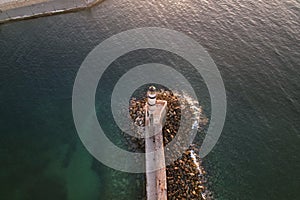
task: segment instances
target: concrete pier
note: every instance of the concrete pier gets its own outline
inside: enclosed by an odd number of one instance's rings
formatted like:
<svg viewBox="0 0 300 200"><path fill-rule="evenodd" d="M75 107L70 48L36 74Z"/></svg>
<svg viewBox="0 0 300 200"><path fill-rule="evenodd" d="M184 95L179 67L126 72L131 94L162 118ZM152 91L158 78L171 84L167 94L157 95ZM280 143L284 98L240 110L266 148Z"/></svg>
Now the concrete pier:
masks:
<svg viewBox="0 0 300 200"><path fill-rule="evenodd" d="M67 12L70 12L88 8L94 5L103 1L104 0L0 0L0 24L3 23L14 20L18 20L31 18L50 15Z"/></svg>
<svg viewBox="0 0 300 200"><path fill-rule="evenodd" d="M145 140L146 162L146 182L147 200L167 200L167 187L166 174L165 159L163 143L163 138L162 131L163 123L166 113L167 102L162 100L156 100L155 111L151 115L146 114L146 136ZM148 106L146 106L146 113L150 112ZM152 170L156 168L161 168L157 170ZM153 155L148 153L153 152Z"/></svg>

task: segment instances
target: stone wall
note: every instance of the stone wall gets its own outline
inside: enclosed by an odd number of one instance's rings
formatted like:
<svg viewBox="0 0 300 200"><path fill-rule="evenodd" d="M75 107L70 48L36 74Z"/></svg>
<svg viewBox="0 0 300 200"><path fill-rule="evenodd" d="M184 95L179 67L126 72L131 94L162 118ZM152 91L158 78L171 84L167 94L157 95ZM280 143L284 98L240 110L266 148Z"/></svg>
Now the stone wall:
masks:
<svg viewBox="0 0 300 200"><path fill-rule="evenodd" d="M4 0L0 2L0 23L2 23L13 20L17 20L36 17L50 15L60 13L82 9L92 6L104 0Z"/></svg>

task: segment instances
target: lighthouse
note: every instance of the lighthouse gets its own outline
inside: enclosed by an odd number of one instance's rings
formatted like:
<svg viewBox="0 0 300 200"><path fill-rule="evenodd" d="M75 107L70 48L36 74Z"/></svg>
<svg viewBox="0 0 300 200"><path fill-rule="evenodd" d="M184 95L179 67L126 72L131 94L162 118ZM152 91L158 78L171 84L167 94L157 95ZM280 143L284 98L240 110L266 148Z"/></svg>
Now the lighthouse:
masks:
<svg viewBox="0 0 300 200"><path fill-rule="evenodd" d="M154 86L150 86L147 93L147 103L149 110L148 108L148 113L146 114L150 115L153 114L156 108L156 88Z"/></svg>

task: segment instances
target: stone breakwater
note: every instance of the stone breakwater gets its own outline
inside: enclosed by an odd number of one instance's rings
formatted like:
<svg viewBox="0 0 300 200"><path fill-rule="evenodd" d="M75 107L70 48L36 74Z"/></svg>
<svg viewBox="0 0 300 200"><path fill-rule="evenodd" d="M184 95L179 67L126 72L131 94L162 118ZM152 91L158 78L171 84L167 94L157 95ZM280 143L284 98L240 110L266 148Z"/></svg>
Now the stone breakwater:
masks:
<svg viewBox="0 0 300 200"><path fill-rule="evenodd" d="M40 17L69 12L74 12L76 11L90 8L105 0L4 0L1 2L0 0L0 24L5 23L11 21L27 19Z"/></svg>
<svg viewBox="0 0 300 200"><path fill-rule="evenodd" d="M190 148L183 153L182 156L175 161L170 165L166 166L167 179L168 195L168 199L172 200L183 199L189 199L187 200L193 199L197 200L202 199L213 199L212 193L208 190L207 186L208 182L207 174L202 165L201 166L202 162L198 155L198 150L194 146L190 146Z"/></svg>
<svg viewBox="0 0 300 200"><path fill-rule="evenodd" d="M208 120L203 114L202 108L198 105L190 98L184 95L175 94L170 91L162 90L157 93L157 99L162 100L166 100L168 103L166 117L163 129L163 140L164 146L170 143L175 146L176 151L170 150L166 146L166 163L171 163L166 166L168 199L213 199L213 197L207 186L208 182L207 174L202 165L202 162L199 156L198 146L193 144L184 149L183 147L186 142L190 141L190 132L192 128L196 128L198 133L204 133L203 131L208 121ZM132 121L132 130L136 135L134 137L124 133L123 135L127 142L131 151L138 152L145 152L145 140L141 137L145 130L145 113L144 108L148 99L144 98L132 98L129 104L129 111ZM180 127L183 131L183 134L177 136L175 141L175 137L177 134ZM184 120L184 124L179 123Z"/></svg>

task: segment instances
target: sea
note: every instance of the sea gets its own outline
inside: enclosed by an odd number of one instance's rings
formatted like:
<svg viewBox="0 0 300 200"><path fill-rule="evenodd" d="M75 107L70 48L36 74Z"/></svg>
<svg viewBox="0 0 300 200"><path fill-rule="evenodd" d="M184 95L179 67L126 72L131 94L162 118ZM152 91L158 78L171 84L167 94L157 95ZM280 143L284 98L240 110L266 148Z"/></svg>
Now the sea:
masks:
<svg viewBox="0 0 300 200"><path fill-rule="evenodd" d="M215 199L226 200L297 200L300 195L300 27L300 2L296 0L230 0L226 1L212 0L107 0L91 8L81 11L7 23L0 25L0 200L128 200L142 199L145 193L145 182L143 174L121 172L108 167L93 157L81 142L74 124L72 112L72 94L75 78L82 63L89 53L99 44L111 36L130 29L148 27L157 27L170 29L183 33L198 42L209 54L220 71L225 87L227 102L226 120L220 137L215 147L203 160L203 164L209 175L209 184ZM156 62L168 65L181 70L193 86L205 114L209 118L211 114L211 101L206 84L200 75L195 74L191 64L177 55L157 49L141 49L123 55L114 61L99 82L95 99L98 119L105 129L107 137L119 147L126 149L118 128L111 116L110 105L111 92L119 78L131 68L141 64Z"/></svg>

